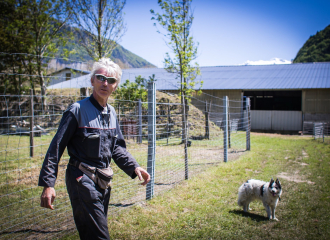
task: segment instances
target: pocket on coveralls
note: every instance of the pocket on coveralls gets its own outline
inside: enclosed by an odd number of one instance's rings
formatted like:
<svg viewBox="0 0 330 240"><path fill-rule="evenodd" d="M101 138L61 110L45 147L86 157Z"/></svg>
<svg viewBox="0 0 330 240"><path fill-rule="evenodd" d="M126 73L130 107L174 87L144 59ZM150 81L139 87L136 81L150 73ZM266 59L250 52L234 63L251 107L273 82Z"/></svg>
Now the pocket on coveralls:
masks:
<svg viewBox="0 0 330 240"><path fill-rule="evenodd" d="M74 185L76 186L76 190L77 198L78 198L84 202L94 202L99 201L99 197L102 195L95 189L95 183L85 174L79 169L75 167L72 167L73 172L72 173L72 177L71 181L75 181Z"/></svg>
<svg viewBox="0 0 330 240"><path fill-rule="evenodd" d="M99 134L89 134L84 140L84 146L86 150L87 157L92 158L99 158L100 156L100 139L101 139Z"/></svg>

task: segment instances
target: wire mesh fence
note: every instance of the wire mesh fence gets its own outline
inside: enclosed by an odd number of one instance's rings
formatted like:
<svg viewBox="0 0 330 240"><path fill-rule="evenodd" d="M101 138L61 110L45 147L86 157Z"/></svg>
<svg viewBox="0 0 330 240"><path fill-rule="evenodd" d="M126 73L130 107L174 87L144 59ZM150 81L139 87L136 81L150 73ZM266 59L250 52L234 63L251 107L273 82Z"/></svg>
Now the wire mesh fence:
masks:
<svg viewBox="0 0 330 240"><path fill-rule="evenodd" d="M54 89L49 91L43 96L39 90L26 91L16 95L10 94L4 94L0 95L1 114L0 119L0 167L0 239L37 239L58 238L76 233L75 227L72 216L72 211L65 184L65 172L69 157L65 150L58 167L59 169L55 187L56 191L55 210L40 208L40 196L43 188L37 186L40 169L49 145L55 134L63 113L69 105L85 97L80 95L80 89ZM206 107L204 111L190 104L186 123L182 117L183 108L180 99L177 95L158 91L155 93L154 114L154 160L152 197L172 188L187 178L187 170L191 178L209 167L224 161L226 149L228 153L228 161L236 158L246 151L249 138L249 120L248 111L243 109L241 102L228 101L222 105L217 105L204 102L199 102ZM110 99L109 102L116 110L121 129L126 140L128 150L142 167L148 169L150 145L150 113L149 109L150 99L146 102L136 101L126 101L118 99ZM137 179L132 180L113 163L114 176L109 211L110 215L135 204L143 202L148 198L148 188L140 186ZM226 139L224 132L228 129ZM185 125L187 130L183 131Z"/></svg>
<svg viewBox="0 0 330 240"><path fill-rule="evenodd" d="M315 140L321 141L326 142L324 141L329 141L329 131L330 131L329 127L329 123L327 122L313 122L309 124L312 125L313 136Z"/></svg>

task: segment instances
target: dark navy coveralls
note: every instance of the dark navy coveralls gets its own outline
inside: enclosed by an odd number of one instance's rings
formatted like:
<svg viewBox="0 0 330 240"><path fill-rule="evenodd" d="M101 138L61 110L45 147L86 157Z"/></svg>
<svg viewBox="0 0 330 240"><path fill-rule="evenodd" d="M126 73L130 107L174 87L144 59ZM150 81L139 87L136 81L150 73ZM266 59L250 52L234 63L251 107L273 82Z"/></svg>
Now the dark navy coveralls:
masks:
<svg viewBox="0 0 330 240"><path fill-rule="evenodd" d="M114 108L108 104L108 111L102 114L103 108L92 95L89 97L73 104L64 112L56 134L53 139L46 154L40 174L38 186L54 187L58 171L58 164L66 146L70 159L66 172L66 183L68 192L73 210L74 220L81 239L110 239L107 224L107 214L111 188L103 190L80 170L71 164L73 160L83 162L98 168L104 168L109 166L112 157L120 169L132 178L137 177L134 171L139 165L129 152L126 151L126 145L118 124L116 114Z"/></svg>

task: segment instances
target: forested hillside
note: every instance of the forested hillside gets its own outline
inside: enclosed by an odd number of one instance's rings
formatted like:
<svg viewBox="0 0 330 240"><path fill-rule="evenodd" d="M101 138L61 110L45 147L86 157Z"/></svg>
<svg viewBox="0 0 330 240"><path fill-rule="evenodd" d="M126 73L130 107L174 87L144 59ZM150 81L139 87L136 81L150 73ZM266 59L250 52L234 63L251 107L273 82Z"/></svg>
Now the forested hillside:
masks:
<svg viewBox="0 0 330 240"><path fill-rule="evenodd" d="M62 30L63 33L68 33L66 32L73 31L73 36L69 38L67 44L58 48L58 52L54 55L59 58L57 61L61 64L65 64L65 61L61 60L59 59L64 57L71 59L69 61L85 62L92 61L91 57L87 54L86 50L83 48L79 42L79 35L76 31L82 31L76 28L69 28L65 25ZM118 64L119 64L121 68L155 68L156 66L150 63L144 59L137 55L124 48L119 44L113 51L111 55L111 59ZM69 56L65 56L64 52L70 52ZM88 37L87 35L84 36Z"/></svg>
<svg viewBox="0 0 330 240"><path fill-rule="evenodd" d="M330 62L330 25L328 25L325 29L321 31L310 37L299 51L293 62L293 63L310 62Z"/></svg>

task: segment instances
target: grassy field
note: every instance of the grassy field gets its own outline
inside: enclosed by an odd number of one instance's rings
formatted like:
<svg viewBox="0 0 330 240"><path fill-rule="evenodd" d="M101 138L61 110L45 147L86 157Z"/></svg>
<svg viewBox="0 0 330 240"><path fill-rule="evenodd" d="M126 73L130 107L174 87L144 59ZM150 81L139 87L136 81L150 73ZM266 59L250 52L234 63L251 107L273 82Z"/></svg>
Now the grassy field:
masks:
<svg viewBox="0 0 330 240"><path fill-rule="evenodd" d="M222 137L211 140L193 141L189 151L189 171L190 180L175 184L174 188L156 196L150 201L140 203L116 212L116 203L122 203L129 196L135 195L141 199L145 198L145 187L138 186L138 181L128 181L127 177L114 166L114 170L117 174L112 195L109 224L111 239L266 239L328 239L330 231L328 211L330 200L330 142L329 137L324 144L321 139L316 141L311 137L291 136L252 133L251 152L242 152L245 137L244 133L239 132L232 136L233 147L230 151L229 163L220 162L223 154L218 147L222 145ZM38 174L43 157L42 153L48 145L51 137L46 135L36 139L38 147L34 158L29 158L28 136L24 137L12 136L14 137L0 139L2 144L6 146L6 154L2 154L0 168L2 172L0 191L2 195L0 202L1 229L5 231L4 239L31 235L43 238L45 234L56 238L75 230L71 217L71 211L63 180L57 183L56 212L39 208L39 199L41 188L36 187ZM255 202L251 204L252 212L245 214L237 205L237 188L250 177L267 181L272 177L281 179L284 191L276 212L279 222L267 221L266 213L261 203ZM182 177L184 169L181 164L182 146L176 144L177 140L167 146L161 140L157 145L156 181L167 183L167 175L176 171ZM140 145L130 142L129 149L143 167L146 167L146 143ZM62 161L59 179L64 179L64 172L67 161ZM38 227L27 228L27 230L10 233L16 229L30 225ZM74 236L69 236L64 239L79 239L76 231ZM161 193L161 189L154 188L157 193ZM55 220L57 228L52 230ZM48 228L47 233L41 230ZM68 158L66 152L64 158Z"/></svg>
<svg viewBox="0 0 330 240"><path fill-rule="evenodd" d="M149 201L140 204L115 216L110 216L109 225L111 239L329 239L330 233L330 219L329 215L330 199L330 149L329 140L324 143L314 140L310 137L272 135L252 134L251 144L252 150L237 160L226 163L222 163L193 178L178 185L173 189ZM275 213L279 222L266 220L266 213L261 203L255 201L249 206L254 210L245 214L237 205L237 188L248 179L253 178L268 181L272 177L280 179L283 189L282 199L279 203ZM74 235L71 239L78 237Z"/></svg>

